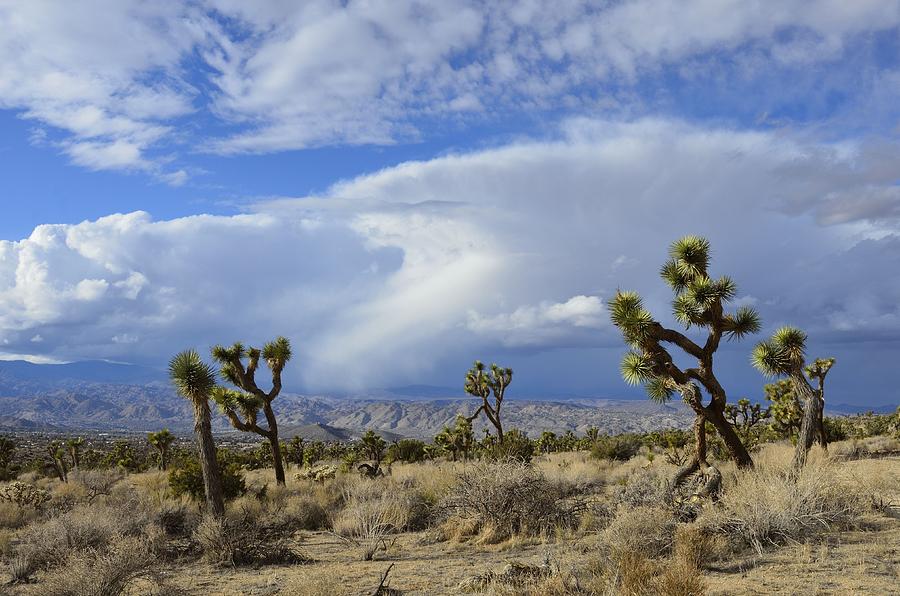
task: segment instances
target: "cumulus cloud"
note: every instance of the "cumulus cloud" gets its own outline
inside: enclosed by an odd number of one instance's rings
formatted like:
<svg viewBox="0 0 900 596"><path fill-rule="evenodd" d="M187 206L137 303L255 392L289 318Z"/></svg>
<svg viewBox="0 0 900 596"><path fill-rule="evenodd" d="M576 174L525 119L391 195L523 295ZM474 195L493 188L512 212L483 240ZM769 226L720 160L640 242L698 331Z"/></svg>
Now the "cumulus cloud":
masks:
<svg viewBox="0 0 900 596"><path fill-rule="evenodd" d="M815 342L829 341L839 359L852 357L840 346L863 340L896 341L900 336L900 283L894 275L871 275L900 268L900 238L876 201L872 209L845 208L852 215L834 221L822 216L837 203L829 188L859 201L889 193L899 175L892 147L818 143L782 134L702 127L658 118L627 123L579 119L568 122L557 141L527 142L404 164L336 184L320 196L266 201L245 214L157 220L142 212L115 215L78 224L39 226L27 239L0 243L0 327L4 352L57 360L92 358L161 363L179 349L241 339L257 343L282 333L294 339L298 351L292 374L298 386L316 389L356 389L437 378L476 357L510 362L546 350L581 349L599 359L595 370L615 371L622 340L607 323L602 303L619 288L640 290L652 310L667 321L670 298L657 273L669 242L688 232L708 236L714 248L713 272L734 275L744 303L756 303L769 328L788 322L806 327Z"/></svg>
<svg viewBox="0 0 900 596"><path fill-rule="evenodd" d="M599 297L579 295L560 303L542 302L535 306L522 306L509 313L502 313L490 316L484 316L474 311L468 311L466 327L471 331L507 347L523 347L534 346L545 348L557 345L581 344L590 339L593 330L599 329L605 325L605 316L603 302Z"/></svg>

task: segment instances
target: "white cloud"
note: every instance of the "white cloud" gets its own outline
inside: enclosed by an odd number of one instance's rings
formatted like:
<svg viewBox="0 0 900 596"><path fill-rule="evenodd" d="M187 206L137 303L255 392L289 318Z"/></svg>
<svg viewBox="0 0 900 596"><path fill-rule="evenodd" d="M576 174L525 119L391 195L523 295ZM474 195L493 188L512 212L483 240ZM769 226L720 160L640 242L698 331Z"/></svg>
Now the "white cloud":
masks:
<svg viewBox="0 0 900 596"><path fill-rule="evenodd" d="M535 113L565 109L584 113L619 105L638 113L643 100L630 84L672 66L687 81L705 74L717 79L731 72L732 81L749 81L783 67L804 69L824 64L837 71L850 43L900 24L900 0L789 0L772 5L736 0L636 0L613 3L586 1L495 3L466 0L374 0L343 2L312 0L300 3L205 0L190 3L96 0L75 3L58 0L41 2L13 1L0 5L0 61L5 66L0 82L0 105L64 134L61 139L42 130L31 135L61 149L74 163L90 169L145 170L167 184L184 185L190 170L167 162L186 145L224 153L269 152L327 144L389 143L417 138L429 121L505 117L512 111ZM185 135L177 119L194 116L214 119L224 133L214 138ZM871 95L884 109L894 96L896 73L883 72L872 82ZM840 89L819 89L823 95L858 91L859 79L848 78Z"/></svg>
<svg viewBox="0 0 900 596"><path fill-rule="evenodd" d="M686 233L706 234L714 246L713 272L734 275L745 303L757 303L768 326L791 322L806 327L813 338L850 339L899 336L900 280L870 272L900 270L900 245L892 207L883 212L881 201L899 175L900 150L886 145L816 143L782 134L704 128L661 119L622 123L580 119L568 123L558 142L518 142L499 148L404 164L335 185L320 197L289 198L257 205L254 212L236 216L201 216L155 221L146 213L115 215L75 225L42 225L20 242L0 242L0 326L4 331L4 351L60 360L92 358L162 362L178 349L240 339L256 343L282 333L294 339L298 353L292 376L313 388L355 388L421 381L448 361L464 363L512 347L533 351L571 347L621 347L621 340L605 321L602 303L619 287L640 290L655 313L667 317L669 296L657 275L669 242ZM837 200L862 201L871 198L874 208L852 207L853 216L825 226Z"/></svg>
<svg viewBox="0 0 900 596"><path fill-rule="evenodd" d="M584 331L600 329L606 324L603 302L598 296L573 296L564 303L552 303L545 301L535 306L522 306L510 313L503 313L491 316L484 316L474 311L469 311L466 325L469 330L505 346L516 347L536 346L544 348L554 345L563 345L574 340L578 344L583 343L586 337L590 338L590 333Z"/></svg>

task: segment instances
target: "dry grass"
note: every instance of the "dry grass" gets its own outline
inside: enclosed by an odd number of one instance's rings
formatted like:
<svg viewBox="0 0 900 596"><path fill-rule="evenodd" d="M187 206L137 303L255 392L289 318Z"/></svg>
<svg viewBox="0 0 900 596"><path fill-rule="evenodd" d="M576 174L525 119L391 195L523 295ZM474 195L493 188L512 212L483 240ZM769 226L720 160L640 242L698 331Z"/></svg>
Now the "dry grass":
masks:
<svg viewBox="0 0 900 596"><path fill-rule="evenodd" d="M767 547L798 541L831 529L850 527L869 507L862 486L848 477L834 461L821 457L812 457L797 479L791 476L785 449L771 448L760 456L754 469L732 473L726 482L721 500L716 507L707 509L698 522L710 532L726 535L738 546L748 545L760 553Z"/></svg>
<svg viewBox="0 0 900 596"><path fill-rule="evenodd" d="M606 529L603 534L604 541L612 551L641 552L651 557L660 557L671 551L674 542L677 523L671 511L661 507L641 506L636 508L620 510Z"/></svg>

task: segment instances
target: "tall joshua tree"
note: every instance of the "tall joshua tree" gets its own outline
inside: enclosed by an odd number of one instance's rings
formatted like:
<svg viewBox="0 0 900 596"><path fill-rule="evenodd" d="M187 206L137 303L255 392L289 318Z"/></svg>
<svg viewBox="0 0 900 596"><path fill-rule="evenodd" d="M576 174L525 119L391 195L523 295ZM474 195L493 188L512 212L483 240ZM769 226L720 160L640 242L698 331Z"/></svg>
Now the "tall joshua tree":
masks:
<svg viewBox="0 0 900 596"><path fill-rule="evenodd" d="M213 358L220 363L222 376L239 389L235 390L218 386L213 393L213 398L218 404L234 428L243 432L252 432L268 439L271 448L277 484L282 485L286 483L276 417L272 407L272 402L279 394L282 388L282 371L292 355L291 345L287 338L279 337L275 340L265 344L262 350L250 347L246 348L240 343L236 343L230 347L216 346L212 349ZM255 374L258 368L261 356L271 372L272 387L267 393L259 388L255 379ZM267 427L261 427L258 423L260 409L265 417Z"/></svg>
<svg viewBox="0 0 900 596"><path fill-rule="evenodd" d="M677 330L663 327L643 305L641 297L637 293L619 291L610 302L611 319L631 348L624 358L621 367L623 378L630 384L643 384L650 398L663 403L677 392L697 415L694 426L696 454L677 474L674 484L679 484L696 471L706 469L712 478L720 478L718 471L707 464L705 422L711 423L724 442L732 458L739 467L752 467L752 458L733 427L724 416L728 396L713 371L714 357L722 339L737 339L760 330L760 320L756 311L748 307L742 307L727 313L724 306L736 296L736 283L726 275L714 281L709 275L710 245L706 239L695 236L686 236L670 245L670 258L661 269L661 276L674 291L672 306L675 318L688 329L695 327L706 331L707 337L701 345ZM675 346L697 362L695 367L683 368L676 365L668 349L669 344ZM709 394L709 403L704 405L701 387ZM707 487L713 491L717 481Z"/></svg>
<svg viewBox="0 0 900 596"><path fill-rule="evenodd" d="M798 328L786 326L777 330L769 340L757 344L752 353L752 361L755 367L768 377L786 376L793 382L795 395L800 399L804 409L793 462L795 472L804 466L810 449L818 434L819 421L822 417L822 402L804 374L807 334Z"/></svg>
<svg viewBox="0 0 900 596"><path fill-rule="evenodd" d="M827 450L827 439L824 426L824 386L825 378L836 361L833 357L827 358L818 358L804 369L808 379L817 381L817 394L820 404L818 412L818 416L816 434L816 438L822 448Z"/></svg>
<svg viewBox="0 0 900 596"><path fill-rule="evenodd" d="M159 469L163 471L167 470L169 450L175 438L168 429L162 429L161 431L148 433L148 443L158 451L159 461Z"/></svg>
<svg viewBox="0 0 900 596"><path fill-rule="evenodd" d="M194 428L198 446L200 464L208 510L214 517L222 517L224 513L224 504L221 478L216 457L216 451L211 429L211 415L209 405L209 399L216 384L215 370L202 361L197 351L189 350L178 354L169 362L169 375L178 392L193 404L195 424Z"/></svg>
<svg viewBox="0 0 900 596"><path fill-rule="evenodd" d="M504 438L501 417L501 408L506 390L511 383L513 372L511 368L504 368L492 363L488 372L483 362L475 360L473 367L466 374L464 389L470 395L481 398L482 403L479 407L467 420L471 422L483 411L488 420L495 428L498 442L502 445ZM494 399L493 404L489 401L492 394Z"/></svg>

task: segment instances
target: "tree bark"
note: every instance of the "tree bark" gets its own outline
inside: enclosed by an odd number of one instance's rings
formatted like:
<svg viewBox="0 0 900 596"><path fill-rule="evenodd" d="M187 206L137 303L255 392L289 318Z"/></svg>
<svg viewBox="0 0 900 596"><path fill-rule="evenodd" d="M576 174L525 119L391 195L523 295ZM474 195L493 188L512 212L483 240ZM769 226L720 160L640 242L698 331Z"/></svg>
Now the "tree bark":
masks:
<svg viewBox="0 0 900 596"><path fill-rule="evenodd" d="M827 451L828 445L827 437L824 426L824 377L819 377L817 397L819 402L818 406L817 435L817 440L822 448Z"/></svg>
<svg viewBox="0 0 900 596"><path fill-rule="evenodd" d="M269 401L266 401L263 407L267 422L269 432L267 436L271 445L273 457L273 464L275 471L276 481L277 485L285 486L286 482L280 443L278 439L278 432L277 421Z"/></svg>
<svg viewBox="0 0 900 596"><path fill-rule="evenodd" d="M804 411L796 446L792 466L796 473L805 465L809 451L818 435L818 423L821 413L821 403L816 393L807 381L802 372L798 370L791 377L795 389L795 393L801 400L804 406Z"/></svg>
<svg viewBox="0 0 900 596"><path fill-rule="evenodd" d="M195 432L198 445L199 456L205 491L207 507L209 511L214 517L221 518L225 512L221 479L217 463L215 443L211 431L210 410L207 400L195 402Z"/></svg>
<svg viewBox="0 0 900 596"><path fill-rule="evenodd" d="M732 425L726 419L724 415L724 408L721 408L719 402L714 402L704 409L707 420L713 425L725 444L726 447L739 468L753 468L753 463L752 458Z"/></svg>

